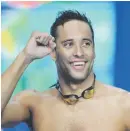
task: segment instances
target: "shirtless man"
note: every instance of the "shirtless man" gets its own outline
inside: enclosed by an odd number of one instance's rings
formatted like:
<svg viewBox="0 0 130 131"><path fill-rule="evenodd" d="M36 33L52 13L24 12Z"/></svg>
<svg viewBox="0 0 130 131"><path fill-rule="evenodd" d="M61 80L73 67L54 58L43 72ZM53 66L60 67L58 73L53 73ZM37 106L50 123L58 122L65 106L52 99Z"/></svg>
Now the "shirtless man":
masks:
<svg viewBox="0 0 130 131"><path fill-rule="evenodd" d="M95 58L94 43L94 36L93 29L90 22L85 15L83 15L75 11L64 11L58 16L51 29L51 36L45 33L37 32L33 32L28 42L26 47L19 54L16 59L10 67L2 75L2 106L2 127L10 127L15 125L23 121L32 127L33 130L38 131L125 131L130 129L130 94L125 90L110 86L102 83L96 80L94 81L93 63ZM52 88L44 92L40 92L31 90L26 90L22 92L18 95L13 100L9 102L11 96L14 90L19 79L24 71L33 60L37 59L42 58L50 54L55 61L59 78L58 82L59 81L56 85L57 88ZM86 91L82 97L80 97L82 92L87 89L91 89ZM79 96L80 98L73 96L75 95ZM70 95L66 98L65 95ZM71 94L74 94L71 98Z"/></svg>

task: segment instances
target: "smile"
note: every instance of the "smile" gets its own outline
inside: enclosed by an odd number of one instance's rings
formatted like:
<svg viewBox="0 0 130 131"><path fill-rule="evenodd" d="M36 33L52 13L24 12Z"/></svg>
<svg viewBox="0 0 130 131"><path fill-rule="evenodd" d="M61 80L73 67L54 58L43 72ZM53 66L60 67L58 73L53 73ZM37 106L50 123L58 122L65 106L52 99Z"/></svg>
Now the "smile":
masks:
<svg viewBox="0 0 130 131"><path fill-rule="evenodd" d="M79 61L77 62L71 62L70 64L73 69L77 71L83 71L85 67L86 63L85 61Z"/></svg>

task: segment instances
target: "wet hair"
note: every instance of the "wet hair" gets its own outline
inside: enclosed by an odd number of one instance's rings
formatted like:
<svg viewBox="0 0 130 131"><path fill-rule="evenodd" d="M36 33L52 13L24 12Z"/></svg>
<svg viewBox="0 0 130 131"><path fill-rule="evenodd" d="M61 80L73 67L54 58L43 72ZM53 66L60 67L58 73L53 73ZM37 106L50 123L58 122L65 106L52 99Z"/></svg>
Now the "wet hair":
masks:
<svg viewBox="0 0 130 131"><path fill-rule="evenodd" d="M67 10L59 12L57 16L55 21L54 22L51 27L50 33L55 39L56 41L57 35L57 27L61 25L65 25L63 24L65 23L72 20L77 20L82 21L88 24L91 30L93 42L94 42L94 33L92 25L90 20L89 20L85 14L82 14L77 11L78 10Z"/></svg>

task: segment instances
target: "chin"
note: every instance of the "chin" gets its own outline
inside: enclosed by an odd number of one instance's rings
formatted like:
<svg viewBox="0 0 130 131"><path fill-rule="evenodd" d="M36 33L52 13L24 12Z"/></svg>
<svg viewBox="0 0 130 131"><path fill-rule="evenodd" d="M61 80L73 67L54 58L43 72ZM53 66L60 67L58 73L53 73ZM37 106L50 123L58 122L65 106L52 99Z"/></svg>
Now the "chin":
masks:
<svg viewBox="0 0 130 131"><path fill-rule="evenodd" d="M82 82L87 78L87 74L82 74L84 73L80 74L82 73L78 73L74 74L70 74L70 80L76 83L78 83Z"/></svg>
<svg viewBox="0 0 130 131"><path fill-rule="evenodd" d="M71 83L76 83L77 84L81 83L86 79L84 78L71 77L69 81L73 82Z"/></svg>

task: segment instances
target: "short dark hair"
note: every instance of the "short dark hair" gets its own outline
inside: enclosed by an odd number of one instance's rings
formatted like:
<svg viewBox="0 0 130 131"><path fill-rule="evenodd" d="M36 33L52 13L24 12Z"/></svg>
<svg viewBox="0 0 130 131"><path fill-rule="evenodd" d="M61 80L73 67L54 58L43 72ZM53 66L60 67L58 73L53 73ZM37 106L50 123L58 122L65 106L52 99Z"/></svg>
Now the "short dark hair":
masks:
<svg viewBox="0 0 130 131"><path fill-rule="evenodd" d="M55 22L53 23L51 27L50 33L56 40L57 34L57 27L60 25L64 25L64 23L65 23L72 20L77 20L85 22L89 25L90 28L92 33L92 38L94 42L94 33L92 25L90 19L87 18L85 14L82 14L80 13L76 10L66 10L64 11L59 12L57 17L56 18Z"/></svg>

